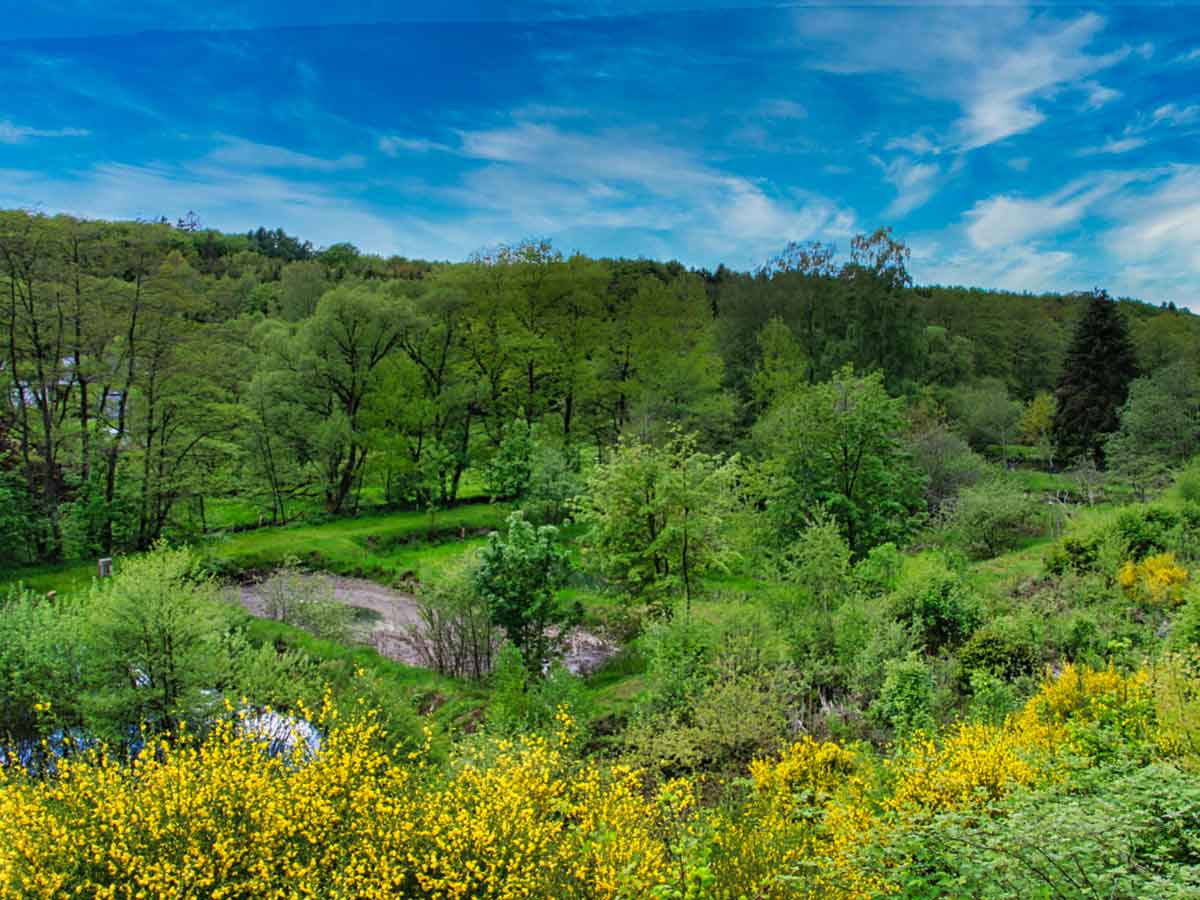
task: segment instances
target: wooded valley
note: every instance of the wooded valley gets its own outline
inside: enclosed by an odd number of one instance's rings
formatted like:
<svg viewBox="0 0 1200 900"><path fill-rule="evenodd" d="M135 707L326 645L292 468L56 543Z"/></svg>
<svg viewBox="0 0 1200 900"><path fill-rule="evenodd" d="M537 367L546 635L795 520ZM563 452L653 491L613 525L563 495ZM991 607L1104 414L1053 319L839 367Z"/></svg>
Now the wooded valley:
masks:
<svg viewBox="0 0 1200 900"><path fill-rule="evenodd" d="M196 221L114 222L0 212L0 332L6 399L0 420L0 896L572 898L1195 897L1200 886L1200 496L1200 319L1186 310L1087 292L1034 295L912 283L907 245L888 228L857 236L847 248L793 243L754 272L569 254L540 239L492 248L460 263L368 256L347 242L319 249L279 229L226 235ZM93 579L99 558L114 558L114 576Z"/></svg>

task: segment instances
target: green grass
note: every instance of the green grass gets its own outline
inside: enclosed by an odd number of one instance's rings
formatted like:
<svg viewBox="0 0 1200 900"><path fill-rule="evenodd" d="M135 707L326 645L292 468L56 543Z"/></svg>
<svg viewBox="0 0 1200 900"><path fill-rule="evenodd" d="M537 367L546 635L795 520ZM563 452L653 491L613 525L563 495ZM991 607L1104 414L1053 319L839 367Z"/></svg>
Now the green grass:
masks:
<svg viewBox="0 0 1200 900"><path fill-rule="evenodd" d="M326 671L337 682L348 682L355 671L363 670L400 689L412 699L415 708L426 712L443 736L457 732L486 701L487 691L484 686L450 678L424 668L409 666L382 656L370 647L320 639L302 630L278 621L258 618L245 614L242 623L248 638L255 644L271 643L278 648L298 651L313 660L323 664Z"/></svg>
<svg viewBox="0 0 1200 900"><path fill-rule="evenodd" d="M438 512L435 517L420 511L380 513L313 524L302 523L215 536L197 545L197 551L213 560L216 569L236 578L241 572L273 569L292 556L306 565L345 575L357 575L391 583L408 573L423 581L435 577L485 541L480 532L502 527L508 510L505 505L469 504ZM64 593L87 588L96 572L94 560L17 566L0 569L0 589L20 584L39 592L54 590ZM468 538L463 542L457 538L458 529L465 529Z"/></svg>
<svg viewBox="0 0 1200 900"><path fill-rule="evenodd" d="M219 563L219 569L235 572L273 569L291 557L309 567L391 583L407 575L429 581L484 542L480 533L501 526L507 509L499 505L470 504L439 512L435 517L416 511L369 515L314 524L302 524L238 533L205 543L204 551ZM456 537L461 528L468 537L464 541Z"/></svg>

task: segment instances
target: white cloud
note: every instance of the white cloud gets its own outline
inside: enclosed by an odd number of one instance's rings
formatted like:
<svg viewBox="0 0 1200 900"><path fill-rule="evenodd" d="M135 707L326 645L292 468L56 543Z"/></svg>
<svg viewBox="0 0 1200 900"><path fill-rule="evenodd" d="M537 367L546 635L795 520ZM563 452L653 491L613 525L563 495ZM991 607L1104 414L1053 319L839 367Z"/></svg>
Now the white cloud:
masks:
<svg viewBox="0 0 1200 900"><path fill-rule="evenodd" d="M329 173L344 170L362 168L366 161L361 155L350 154L334 159L323 158L302 153L278 146L263 144L225 135L217 135L222 143L208 154L208 159L213 162L238 168L259 170L270 169L290 169Z"/></svg>
<svg viewBox="0 0 1200 900"><path fill-rule="evenodd" d="M918 133L907 137L899 137L889 140L885 146L886 150L901 150L916 155L937 155L941 149L923 133Z"/></svg>
<svg viewBox="0 0 1200 900"><path fill-rule="evenodd" d="M1032 199L1006 195L995 196L977 202L966 214L966 235L975 248L987 250L1018 244L1040 235L1058 232L1076 223L1089 213L1097 202L1110 196L1144 175L1137 173L1101 173L1080 179L1043 198Z"/></svg>
<svg viewBox="0 0 1200 900"><path fill-rule="evenodd" d="M808 114L807 110L803 105L786 99L765 100L759 104L758 110L761 115L771 119L792 120L805 119Z"/></svg>
<svg viewBox="0 0 1200 900"><path fill-rule="evenodd" d="M933 163L921 163L907 157L899 157L887 163L877 159L874 161L883 168L885 179L897 189L897 195L884 213L885 217L902 217L913 210L925 204L936 192L937 180L941 172L939 166Z"/></svg>
<svg viewBox="0 0 1200 900"><path fill-rule="evenodd" d="M1155 109L1152 115L1152 125L1162 124L1173 127L1190 125L1200 121L1200 104L1194 104L1182 108L1173 103L1168 103Z"/></svg>
<svg viewBox="0 0 1200 900"><path fill-rule="evenodd" d="M915 279L922 284L962 285L974 286L984 285L990 288L1029 292L1066 291L1079 288L1079 261L1072 253L1061 250L1043 250L1028 244L1019 244L984 252L967 249L948 252L935 245L919 255L914 248L911 268Z"/></svg>
<svg viewBox="0 0 1200 900"><path fill-rule="evenodd" d="M1089 111L1098 109L1115 99L1121 96L1121 92L1107 87L1094 81L1086 81L1081 83L1080 88L1087 94L1086 107Z"/></svg>
<svg viewBox="0 0 1200 900"><path fill-rule="evenodd" d="M1200 198L1200 165L1177 165L1166 169L1148 191L1127 194L1117 199L1108 211L1114 222L1120 223L1103 234L1103 243L1107 251L1124 265L1117 276L1125 281L1121 286L1122 293L1144 293L1200 307Z"/></svg>
<svg viewBox="0 0 1200 900"><path fill-rule="evenodd" d="M165 214L169 219L193 209L204 223L230 231L243 231L263 225L278 226L321 245L350 239L366 250L390 253L403 246L402 239L408 237L401 225L380 216L336 190L221 165L208 160L180 166L103 163L84 171L52 175L29 172L8 172L0 181L0 206L31 206L92 218L154 219Z"/></svg>
<svg viewBox="0 0 1200 900"><path fill-rule="evenodd" d="M1029 168L1031 161L1030 157L1018 157L1007 160L1007 164L1013 169L1019 172L1026 172Z"/></svg>
<svg viewBox="0 0 1200 900"><path fill-rule="evenodd" d="M1061 28L1052 28L1040 33L1035 32L1028 41L1005 52L993 64L985 60L967 94L965 116L958 125L964 149L978 148L1031 129L1045 120L1045 114L1038 108L1037 101L1060 86L1071 84L1118 61L1127 54L1123 52L1100 56L1089 55L1084 51L1104 25L1103 19L1091 12ZM1086 82L1089 98L1103 97L1106 89L1094 82Z"/></svg>
<svg viewBox="0 0 1200 900"><path fill-rule="evenodd" d="M466 173L456 187L440 190L439 196L506 225L509 233L577 233L591 229L625 229L669 243L671 254L697 264L724 262L744 266L760 261L790 240L848 235L854 227L854 214L821 197L778 191L766 182L724 172L692 153L648 135L612 130L594 134L568 131L552 125L521 121L507 128L460 132L460 154L487 164Z"/></svg>
<svg viewBox="0 0 1200 900"><path fill-rule="evenodd" d="M31 138L53 138L87 136L91 133L87 130L77 128L41 129L23 125L18 125L9 120L0 120L0 144L17 144L22 143Z"/></svg>
<svg viewBox="0 0 1200 900"><path fill-rule="evenodd" d="M1177 57L1175 61L1181 63L1190 63L1200 61L1200 47L1198 47Z"/></svg>
<svg viewBox="0 0 1200 900"><path fill-rule="evenodd" d="M880 8L858 11L823 8L799 10L796 17L801 40L827 42L833 47L810 56L810 67L843 74L896 72L906 77L904 87L924 97L957 105L959 114L946 141L962 151L980 148L1030 130L1046 120L1043 102L1065 89L1083 90L1096 103L1109 101L1115 92L1095 80L1095 75L1129 55L1128 48L1105 54L1089 50L1106 23L1100 15L1089 12L1068 21L1048 13L1037 15L1027 9L1014 6L979 9Z"/></svg>
<svg viewBox="0 0 1200 900"><path fill-rule="evenodd" d="M397 136L386 135L379 138L378 145L379 150L388 156L397 157L404 153L420 154L435 151L447 151L451 149L444 145L424 138L405 138Z"/></svg>
<svg viewBox="0 0 1200 900"><path fill-rule="evenodd" d="M1118 139L1109 138L1101 145L1081 149L1076 155L1083 156L1110 154L1122 154L1139 148L1147 144L1147 139L1138 137L1127 137Z"/></svg>

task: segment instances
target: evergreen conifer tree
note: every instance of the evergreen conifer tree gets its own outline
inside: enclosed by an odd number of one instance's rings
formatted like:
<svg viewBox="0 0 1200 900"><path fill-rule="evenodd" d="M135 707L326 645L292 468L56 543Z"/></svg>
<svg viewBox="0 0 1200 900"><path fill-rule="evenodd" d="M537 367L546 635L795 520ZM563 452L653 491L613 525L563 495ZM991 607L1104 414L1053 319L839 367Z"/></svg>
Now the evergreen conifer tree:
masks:
<svg viewBox="0 0 1200 900"><path fill-rule="evenodd" d="M1056 409L1053 424L1054 440L1060 456L1065 460L1089 453L1098 467L1103 465L1103 446L1106 436L1118 430L1120 411L1127 399L1130 382L1137 376L1137 363L1126 320L1105 291L1095 290L1078 324L1067 354L1056 392Z"/></svg>

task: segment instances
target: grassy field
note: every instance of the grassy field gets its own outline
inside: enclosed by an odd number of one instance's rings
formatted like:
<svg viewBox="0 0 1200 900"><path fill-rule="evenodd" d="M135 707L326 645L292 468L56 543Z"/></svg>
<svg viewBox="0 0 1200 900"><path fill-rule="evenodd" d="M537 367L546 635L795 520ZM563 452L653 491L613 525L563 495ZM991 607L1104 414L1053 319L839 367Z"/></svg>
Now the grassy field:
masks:
<svg viewBox="0 0 1200 900"><path fill-rule="evenodd" d="M256 529L213 537L197 545L197 551L210 560L214 570L235 577L241 573L275 568L287 559L296 558L306 566L346 575L356 575L390 583L409 575L423 580L434 577L472 548L482 546L486 532L502 526L509 510L502 504L465 504L430 516L427 512L413 511L373 514L312 524L299 523L281 527ZM94 560L6 568L0 571L0 586L11 587L20 583L33 590L65 593L86 587L97 572ZM462 529L467 539L457 538Z"/></svg>

